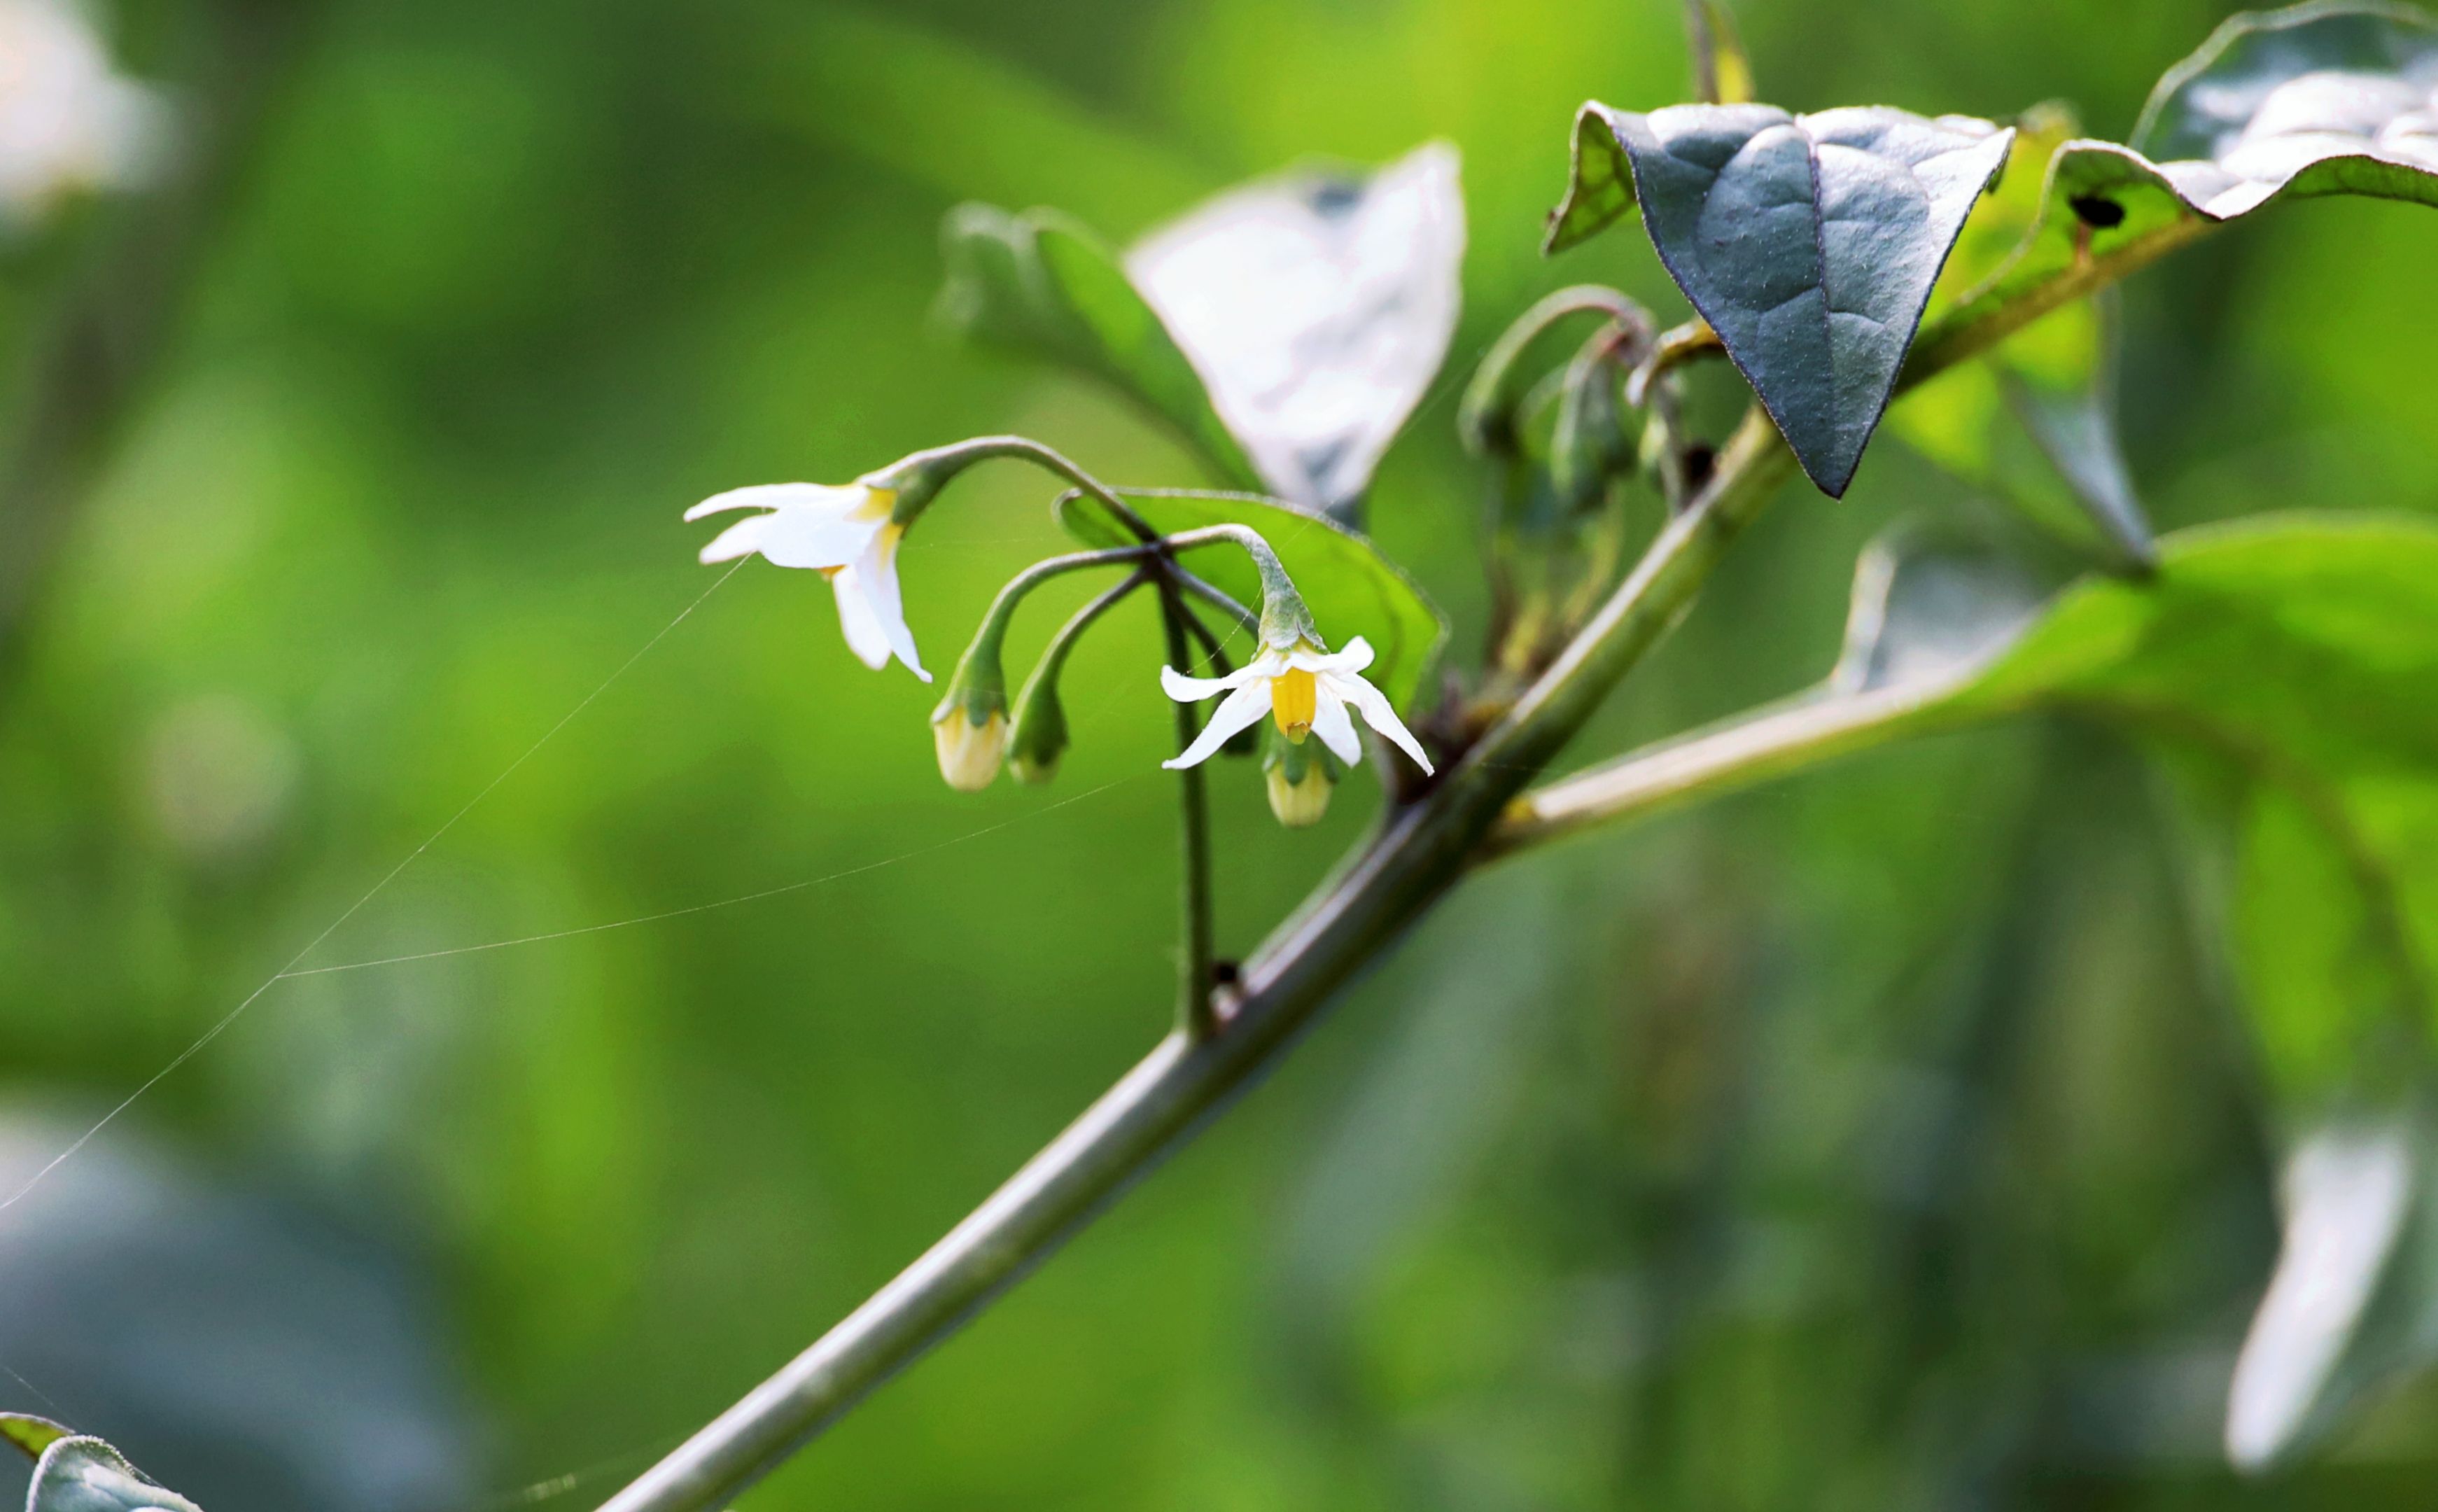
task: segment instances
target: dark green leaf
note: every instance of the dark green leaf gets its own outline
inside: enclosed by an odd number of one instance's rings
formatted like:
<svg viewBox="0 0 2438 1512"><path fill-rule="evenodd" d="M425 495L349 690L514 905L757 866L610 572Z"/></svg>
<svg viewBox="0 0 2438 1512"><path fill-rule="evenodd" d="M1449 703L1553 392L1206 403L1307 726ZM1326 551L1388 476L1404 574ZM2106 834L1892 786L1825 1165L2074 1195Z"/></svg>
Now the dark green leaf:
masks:
<svg viewBox="0 0 2438 1512"><path fill-rule="evenodd" d="M1358 634L1370 642L1377 659L1368 676L1402 709L1417 692L1446 634L1445 622L1414 583L1365 537L1315 512L1255 496L1214 493L1122 490L1126 501L1156 530L1168 535L1223 522L1247 525L1262 535L1277 553L1330 645L1341 646ZM1220 544L1193 552L1186 561L1190 569L1251 607L1259 608L1260 584L1247 556L1233 545ZM1133 539L1090 501L1071 495L1061 501L1061 520L1077 537L1094 546L1130 545Z"/></svg>
<svg viewBox="0 0 2438 1512"><path fill-rule="evenodd" d="M1589 237L1637 201L1661 260L1720 338L1816 484L1833 496L1843 494L1888 400L1936 278L1975 201L2004 165L2012 132L1985 121L1954 116L1931 119L1886 108L1848 108L1802 116L1762 105L1673 107L1646 114L1590 104L1578 118L1573 183L1552 223L1552 252Z"/></svg>
<svg viewBox="0 0 2438 1512"><path fill-rule="evenodd" d="M29 1488L26 1512L201 1512L195 1503L153 1483L108 1444L97 1438L72 1435L57 1439L41 1453Z"/></svg>
<svg viewBox="0 0 2438 1512"><path fill-rule="evenodd" d="M2116 559L2144 570L2155 565L2156 546L2123 453L2116 424L2114 380L2119 332L2113 291L2103 290L2080 308L2085 322L2096 327L2083 343L2090 356L2060 374L2027 362L2022 343L2040 335L2037 325L2004 343L1995 360L2005 402Z"/></svg>
<svg viewBox="0 0 2438 1512"><path fill-rule="evenodd" d="M2161 79L2131 148L2095 141L2070 142L2052 161L2040 220L2015 256L1960 305L1954 319L1966 322L2079 266L2112 263L2134 267L2194 237L2279 199L2352 193L2438 205L2438 22L2400 5L2310 4L2232 18L2194 55Z"/></svg>
<svg viewBox="0 0 2438 1512"><path fill-rule="evenodd" d="M1125 268L1199 372L1217 409L1274 494L1349 518L1387 447L1439 373L1459 311L1464 220L1455 149L1435 142L1371 174L1302 170L1231 190L1149 236L1127 254Z"/></svg>
<svg viewBox="0 0 2438 1512"><path fill-rule="evenodd" d="M1147 407L1198 451L1224 482L1247 487L1260 485L1252 465L1211 403L1194 368L1105 248L1091 233L1052 211L1035 210L1017 216L980 203L953 209L943 229L946 276L937 312L949 326L971 338L1062 363L1110 384Z"/></svg>

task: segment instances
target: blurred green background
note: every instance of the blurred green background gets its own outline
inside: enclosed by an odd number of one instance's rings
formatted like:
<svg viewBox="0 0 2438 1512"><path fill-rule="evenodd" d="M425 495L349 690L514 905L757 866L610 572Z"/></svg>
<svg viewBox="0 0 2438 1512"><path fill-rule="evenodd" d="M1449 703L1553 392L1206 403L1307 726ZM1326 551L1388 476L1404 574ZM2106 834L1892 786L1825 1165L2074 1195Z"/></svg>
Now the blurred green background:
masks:
<svg viewBox="0 0 2438 1512"><path fill-rule="evenodd" d="M162 1068L412 853L415 859L301 963L331 966L582 928L825 877L786 896L633 927L282 982L131 1108L101 1144L172 1152L183 1182L274 1197L405 1269L464 1431L461 1506L590 1505L818 1333L959 1217L1161 1032L1171 992L1171 802L1154 623L1140 602L1086 647L1068 684L1078 744L1055 787L953 795L933 772L925 687L850 659L819 581L751 563L590 704L582 702L712 584L681 509L740 483L845 479L920 445L1020 430L1125 483L1196 482L1186 455L1100 392L933 334L939 218L960 199L1062 206L1122 241L1226 185L1316 153L1373 163L1442 136L1465 153L1467 308L1449 370L1381 474L1371 524L1473 640L1480 478L1448 428L1469 360L1530 296L1569 280L1614 279L1673 320L1684 306L1635 233L1544 263L1536 245L1583 97L1645 108L1686 97L1678 7L1654 0L1063 0L1056 4L134 4L112 18L127 67L182 89L202 188L81 205L6 249L0 340L39 385L60 308L163 310L115 346L126 381L74 388L56 491L0 519L12 594L0 644L0 994L8 1104L56 1148ZM748 1508L1776 1508L2427 1505L2438 1484L2429 1398L2391 1402L2303 1469L2239 1483L2218 1462L2225 1372L2276 1248L2254 1075L2200 959L2145 769L2100 732L2030 724L1893 752L1495 870L1427 922L1265 1087L1015 1293L749 1498ZM2320 202L2185 255L2129 288L2128 448L2162 529L2275 507L2438 508L2429 413L2431 219L2401 204ZM2153 79L2230 9L2193 0L1746 5L1738 9L1766 99L2002 114L2056 96L2121 139ZM1845 501L1791 494L1591 737L1582 759L1799 687L1832 660L1855 552L1887 522L1959 493L1886 436ZM986 472L928 519L905 557L910 620L941 669L1000 578L1056 544L1040 483ZM1247 763L1217 773L1223 949L1245 952L1360 833L1375 787L1359 774L1317 832L1281 833ZM14 1359L0 1403L76 1418L216 1509L213 1469L149 1456L91 1350L81 1401ZM86 1155L0 1215L0 1241L40 1233Z"/></svg>

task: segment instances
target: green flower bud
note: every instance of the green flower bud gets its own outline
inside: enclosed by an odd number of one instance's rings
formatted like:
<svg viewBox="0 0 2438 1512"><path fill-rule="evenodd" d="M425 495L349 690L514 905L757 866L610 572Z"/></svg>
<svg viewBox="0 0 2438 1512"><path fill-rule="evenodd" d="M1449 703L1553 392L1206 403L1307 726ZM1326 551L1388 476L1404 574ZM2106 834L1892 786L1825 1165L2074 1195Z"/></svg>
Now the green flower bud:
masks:
<svg viewBox="0 0 2438 1512"><path fill-rule="evenodd" d="M1037 672L1019 694L1007 749L1007 762L1018 781L1033 786L1051 781L1069 741L1069 728L1056 684L1057 666L1046 665L1043 672Z"/></svg>

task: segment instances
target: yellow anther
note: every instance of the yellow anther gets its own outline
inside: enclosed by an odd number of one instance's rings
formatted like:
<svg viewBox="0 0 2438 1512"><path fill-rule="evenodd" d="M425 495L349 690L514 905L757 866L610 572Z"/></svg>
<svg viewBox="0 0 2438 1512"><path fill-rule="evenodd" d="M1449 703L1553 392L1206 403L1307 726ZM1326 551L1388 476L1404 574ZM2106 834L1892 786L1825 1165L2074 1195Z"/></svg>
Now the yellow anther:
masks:
<svg viewBox="0 0 2438 1512"><path fill-rule="evenodd" d="M1309 733L1316 712L1316 682L1313 673L1300 667L1290 667L1274 680L1272 692L1273 716L1281 732L1291 741L1300 744Z"/></svg>

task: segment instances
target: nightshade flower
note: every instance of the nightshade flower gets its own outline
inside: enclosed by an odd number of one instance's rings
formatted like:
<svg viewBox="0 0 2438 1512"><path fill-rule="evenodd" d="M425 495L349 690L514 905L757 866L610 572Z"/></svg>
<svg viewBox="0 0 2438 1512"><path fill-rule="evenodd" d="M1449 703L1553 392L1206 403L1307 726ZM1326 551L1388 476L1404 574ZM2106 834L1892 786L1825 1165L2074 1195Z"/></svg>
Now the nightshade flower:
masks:
<svg viewBox="0 0 2438 1512"><path fill-rule="evenodd" d="M776 566L816 570L829 578L837 599L842 631L851 650L871 668L883 668L892 654L925 682L930 681L905 620L896 570L896 553L906 526L893 518L900 493L886 474L869 474L848 486L789 483L747 486L714 495L686 511L688 522L719 512L748 508L766 511L730 525L700 551L700 561L709 564L757 553Z"/></svg>
<svg viewBox="0 0 2438 1512"><path fill-rule="evenodd" d="M1404 751L1427 774L1434 770L1426 755L1398 717L1385 694L1359 675L1374 659L1366 640L1356 636L1341 652L1330 655L1304 638L1284 648L1268 644L1245 667L1219 678L1192 677L1164 666L1161 686L1177 702L1196 702L1223 693L1228 694L1186 752L1162 765L1172 769L1201 764L1231 737L1269 714L1285 739L1298 744L1316 733L1326 748L1350 766L1360 763L1362 748L1349 709Z"/></svg>

